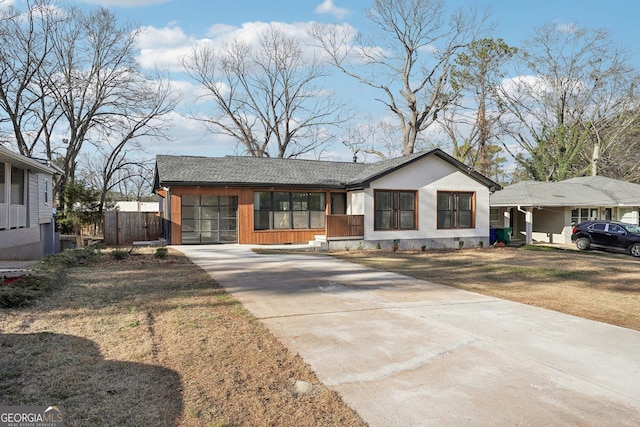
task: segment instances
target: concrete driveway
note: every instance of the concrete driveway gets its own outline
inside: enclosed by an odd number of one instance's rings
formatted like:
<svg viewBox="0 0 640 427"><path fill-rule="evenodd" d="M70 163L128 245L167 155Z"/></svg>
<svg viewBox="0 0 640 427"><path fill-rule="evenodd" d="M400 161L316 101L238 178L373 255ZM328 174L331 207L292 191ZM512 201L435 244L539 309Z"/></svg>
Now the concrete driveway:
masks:
<svg viewBox="0 0 640 427"><path fill-rule="evenodd" d="M337 392L370 426L568 426L640 426L640 332L630 330L376 270L318 254L258 255L242 245L180 246L176 247L209 273L262 322L292 351L299 354L313 369L324 384Z"/></svg>

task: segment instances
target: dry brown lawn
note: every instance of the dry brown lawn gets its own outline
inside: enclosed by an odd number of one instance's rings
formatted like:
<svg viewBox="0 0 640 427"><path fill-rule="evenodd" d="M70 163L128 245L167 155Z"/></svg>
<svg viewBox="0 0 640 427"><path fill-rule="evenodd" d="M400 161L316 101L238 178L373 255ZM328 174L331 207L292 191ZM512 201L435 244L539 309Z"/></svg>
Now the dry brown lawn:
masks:
<svg viewBox="0 0 640 427"><path fill-rule="evenodd" d="M336 394L322 385L307 364L286 349L253 317L202 270L191 263L180 253L171 251L168 259L158 259L148 250L119 262L104 252L98 261L66 269L66 282L54 293L25 308L0 309L0 405L62 405L68 426L362 426L363 422ZM309 391L302 392L294 386L297 380L312 386Z"/></svg>
<svg viewBox="0 0 640 427"><path fill-rule="evenodd" d="M416 252L359 251L333 253L338 257L368 266L466 290L545 308L640 331L640 261L628 255L598 252L580 252L533 246L520 248L495 248Z"/></svg>

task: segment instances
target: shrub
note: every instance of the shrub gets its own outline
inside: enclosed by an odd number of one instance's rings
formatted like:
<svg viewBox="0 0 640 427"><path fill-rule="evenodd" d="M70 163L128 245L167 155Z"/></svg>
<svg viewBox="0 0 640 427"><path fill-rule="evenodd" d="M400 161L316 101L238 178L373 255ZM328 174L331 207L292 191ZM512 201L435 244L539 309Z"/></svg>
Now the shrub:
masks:
<svg viewBox="0 0 640 427"><path fill-rule="evenodd" d="M164 247L159 247L161 248L157 248L154 254L155 257L160 259L164 259L168 258L168 248Z"/></svg>
<svg viewBox="0 0 640 427"><path fill-rule="evenodd" d="M125 250L121 250L119 249L111 252L111 255L114 259L119 260L123 260L129 257L129 252Z"/></svg>

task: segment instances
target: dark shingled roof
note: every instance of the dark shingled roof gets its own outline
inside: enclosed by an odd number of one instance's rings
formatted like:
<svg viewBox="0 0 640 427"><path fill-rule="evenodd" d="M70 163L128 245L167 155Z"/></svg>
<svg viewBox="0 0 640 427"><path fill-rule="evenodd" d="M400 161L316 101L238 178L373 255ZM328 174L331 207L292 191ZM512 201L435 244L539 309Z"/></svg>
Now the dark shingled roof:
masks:
<svg viewBox="0 0 640 427"><path fill-rule="evenodd" d="M490 180L472 171L467 170L466 166L437 149L427 152L422 152L369 164L361 163L290 159L229 156L225 157L205 157L158 155L156 159L156 167L155 188L174 185L229 186L293 186L309 188L354 188L366 186L373 180L392 172L422 157L433 154L468 172L476 179L488 186L498 186Z"/></svg>

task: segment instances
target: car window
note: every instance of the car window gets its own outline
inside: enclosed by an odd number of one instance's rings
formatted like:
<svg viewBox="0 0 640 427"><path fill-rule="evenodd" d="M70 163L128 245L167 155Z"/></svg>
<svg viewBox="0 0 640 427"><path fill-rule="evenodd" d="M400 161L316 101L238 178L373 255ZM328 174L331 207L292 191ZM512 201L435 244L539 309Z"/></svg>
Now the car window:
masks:
<svg viewBox="0 0 640 427"><path fill-rule="evenodd" d="M590 226L589 229L593 231L604 231L605 229L605 225L607 224L601 223L595 223Z"/></svg>
<svg viewBox="0 0 640 427"><path fill-rule="evenodd" d="M627 230L631 233L638 234L640 234L640 227L636 225L633 225L629 224L631 225L626 225Z"/></svg>
<svg viewBox="0 0 640 427"><path fill-rule="evenodd" d="M620 234L624 234L625 232L625 230L621 227L615 224L608 224L608 232L613 233Z"/></svg>

